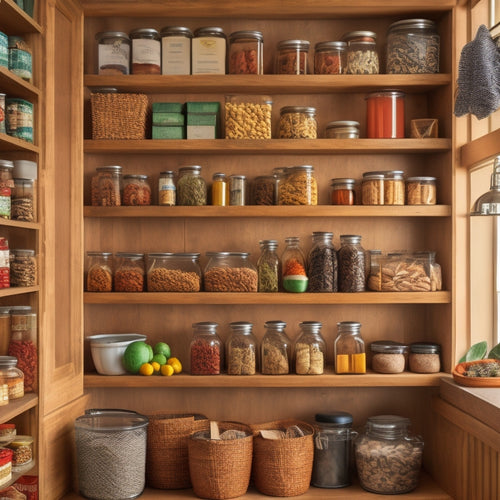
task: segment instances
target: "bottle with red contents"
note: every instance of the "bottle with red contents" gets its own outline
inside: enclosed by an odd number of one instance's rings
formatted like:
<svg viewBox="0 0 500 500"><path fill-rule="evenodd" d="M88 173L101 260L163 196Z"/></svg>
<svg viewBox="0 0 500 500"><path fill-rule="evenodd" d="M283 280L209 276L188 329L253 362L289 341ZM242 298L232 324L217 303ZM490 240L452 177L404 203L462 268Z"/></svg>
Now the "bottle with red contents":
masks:
<svg viewBox="0 0 500 500"><path fill-rule="evenodd" d="M217 333L217 328L218 324L215 322L200 322L192 324L193 332L193 337L190 344L190 355L191 367L190 371L191 375L217 375L221 373L223 364L223 344Z"/></svg>
<svg viewBox="0 0 500 500"><path fill-rule="evenodd" d="M404 101L405 95L403 92L394 90L385 90L370 93L366 96L367 108L367 138L405 138L405 116Z"/></svg>
<svg viewBox="0 0 500 500"><path fill-rule="evenodd" d="M354 187L355 183L355 180L351 178L335 178L331 179L330 190L331 205L355 205L355 191Z"/></svg>

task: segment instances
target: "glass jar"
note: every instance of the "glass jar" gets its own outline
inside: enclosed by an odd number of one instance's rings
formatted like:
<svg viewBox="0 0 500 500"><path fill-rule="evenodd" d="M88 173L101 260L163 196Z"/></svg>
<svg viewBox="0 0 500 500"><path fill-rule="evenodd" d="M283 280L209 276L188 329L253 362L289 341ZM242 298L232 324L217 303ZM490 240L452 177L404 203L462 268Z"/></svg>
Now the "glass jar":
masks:
<svg viewBox="0 0 500 500"><path fill-rule="evenodd" d="M145 273L144 264L144 253L117 252L114 261L115 267L114 276L113 276L115 292L142 292L144 289L144 277Z"/></svg>
<svg viewBox="0 0 500 500"><path fill-rule="evenodd" d="M405 369L408 346L400 343L388 340L386 340L372 342L370 345L371 357L371 369L376 372L389 374L400 373Z"/></svg>
<svg viewBox="0 0 500 500"><path fill-rule="evenodd" d="M281 375L290 373L291 351L291 342L285 331L286 323L278 320L276 321L265 321L265 333L261 343L261 370L262 374L271 375Z"/></svg>
<svg viewBox="0 0 500 500"><path fill-rule="evenodd" d="M406 197L408 205L436 205L436 177L419 176L417 177L408 177L406 180Z"/></svg>
<svg viewBox="0 0 500 500"><path fill-rule="evenodd" d="M164 171L160 173L158 185L158 204L161 206L175 206L176 202L176 188L174 180L174 171Z"/></svg>
<svg viewBox="0 0 500 500"><path fill-rule="evenodd" d="M228 197L229 188L225 173L215 173L213 176L211 188L211 204L215 206L229 206L229 195Z"/></svg>
<svg viewBox="0 0 500 500"><path fill-rule="evenodd" d="M258 280L258 292L268 293L271 292L278 292L279 288L281 269L279 258L276 252L279 243L275 240L261 240L260 243L261 253L257 262Z"/></svg>
<svg viewBox="0 0 500 500"><path fill-rule="evenodd" d="M440 370L440 351L441 349L439 344L423 342L418 342L410 344L409 359L409 371L416 373L438 373Z"/></svg>
<svg viewBox="0 0 500 500"><path fill-rule="evenodd" d="M92 206L121 206L122 180L122 166L105 166L96 168L96 174L92 177L91 184L91 202Z"/></svg>
<svg viewBox="0 0 500 500"><path fill-rule="evenodd" d="M306 292L308 284L308 279L306 271L306 261L304 253L301 246L299 237L289 237L285 239L286 246L281 257L282 265L282 284L285 291L292 292Z"/></svg>
<svg viewBox="0 0 500 500"><path fill-rule="evenodd" d="M365 264L365 269L367 269L367 289L374 291L381 291L381 277L380 260L382 257L382 251L377 249L371 249L366 252L365 257L366 261Z"/></svg>
<svg viewBox="0 0 500 500"><path fill-rule="evenodd" d="M271 139L272 135L272 128L271 124L272 112L272 100L269 96L261 95L227 95L225 98L224 111L224 126L226 139Z"/></svg>
<svg viewBox="0 0 500 500"><path fill-rule="evenodd" d="M366 276L365 275L365 252L361 244L361 236L357 235L340 235L340 248L338 254L338 266L339 270L338 287L339 291L346 293L361 292L365 291Z"/></svg>
<svg viewBox="0 0 500 500"><path fill-rule="evenodd" d="M352 139L359 138L359 122L355 121L344 120L342 121L335 121L329 122L326 126L326 138L345 139Z"/></svg>
<svg viewBox="0 0 500 500"><path fill-rule="evenodd" d="M252 205L260 205L271 206L276 204L276 177L273 175L264 175L262 176L257 176L254 180L252 184Z"/></svg>
<svg viewBox="0 0 500 500"><path fill-rule="evenodd" d="M3 446L10 443L15 437L17 433L15 424L11 423L3 423L5 424L0 424L0 444Z"/></svg>
<svg viewBox="0 0 500 500"><path fill-rule="evenodd" d="M5 187L0 188L0 218L9 220L11 217L11 192L12 192L11 188Z"/></svg>
<svg viewBox="0 0 500 500"><path fill-rule="evenodd" d="M317 205L318 201L318 192L317 181L314 174L314 168L309 165L301 165L287 168L287 176L280 182L279 189L279 205Z"/></svg>
<svg viewBox="0 0 500 500"><path fill-rule="evenodd" d="M248 193L246 176L233 174L234 175L229 176L229 205L234 206L244 206L248 204Z"/></svg>
<svg viewBox="0 0 500 500"><path fill-rule="evenodd" d="M0 288L8 288L11 286L10 271L10 254L8 240L4 237L0 237Z"/></svg>
<svg viewBox="0 0 500 500"><path fill-rule="evenodd" d="M307 275L309 280L308 287L309 292L338 292L338 268L337 253L333 246L332 240L333 236L333 232L312 232L312 246L308 256L308 260Z"/></svg>
<svg viewBox="0 0 500 500"><path fill-rule="evenodd" d="M357 432L351 429L353 420L352 415L346 412L336 412L325 414L315 414L315 421L316 431L314 439L314 458L311 484L316 487L325 488L339 488L349 486L351 483L350 475L351 461L351 452L353 440L357 437Z"/></svg>
<svg viewBox="0 0 500 500"><path fill-rule="evenodd" d="M226 74L226 37L221 27L201 27L194 31L194 36L192 40L192 74Z"/></svg>
<svg viewBox="0 0 500 500"><path fill-rule="evenodd" d="M148 257L147 282L147 290L150 292L199 292L201 289L201 270L199 262L200 253L150 253Z"/></svg>
<svg viewBox="0 0 500 500"><path fill-rule="evenodd" d="M295 343L294 349L295 367L295 372L300 375L318 375L323 374L326 360L326 343L321 334L322 323L315 321L304 321L299 324L300 329L300 333Z"/></svg>
<svg viewBox="0 0 500 500"><path fill-rule="evenodd" d="M0 159L0 188L4 188L7 187L13 189L15 185L14 183L13 176L14 165L13 161L8 160Z"/></svg>
<svg viewBox="0 0 500 500"><path fill-rule="evenodd" d="M314 62L314 74L344 74L346 70L346 53L347 43L340 41L327 41L325 42L320 42L315 45Z"/></svg>
<svg viewBox="0 0 500 500"><path fill-rule="evenodd" d="M190 29L186 27L168 26L161 29L161 46L162 62L161 66L163 75L187 75L191 74L191 40L193 35Z"/></svg>
<svg viewBox="0 0 500 500"><path fill-rule="evenodd" d="M24 397L24 374L17 366L18 361L16 357L12 356L0 356L0 383L4 384L6 383L8 387L8 398L10 401Z"/></svg>
<svg viewBox="0 0 500 500"><path fill-rule="evenodd" d="M277 47L277 51L275 69L275 74L309 74L308 61L308 55L310 44L310 42L306 40L283 40L278 43Z"/></svg>
<svg viewBox="0 0 500 500"><path fill-rule="evenodd" d="M287 175L287 173L288 167L277 167L272 169L272 175L274 176L275 180L275 205L279 205L279 189L285 179Z"/></svg>
<svg viewBox="0 0 500 500"><path fill-rule="evenodd" d="M257 292L258 288L258 272L249 259L250 254L245 252L207 252L206 255L209 259L203 274L203 279L205 291L210 292Z"/></svg>
<svg viewBox="0 0 500 500"><path fill-rule="evenodd" d="M161 74L161 46L160 35L156 29L148 28L139 28L130 32L129 36L131 40L132 52L131 58L132 74Z"/></svg>
<svg viewBox="0 0 500 500"><path fill-rule="evenodd" d="M298 106L285 106L280 109L279 132L279 138L292 139L317 139L317 134L316 110L314 107Z"/></svg>
<svg viewBox="0 0 500 500"><path fill-rule="evenodd" d="M263 74L263 34L259 31L249 30L232 32L229 37L229 47L228 74Z"/></svg>
<svg viewBox="0 0 500 500"><path fill-rule="evenodd" d="M33 71L32 70L32 52L31 48L25 40L20 36L8 36L8 69L14 74L25 81L32 82Z"/></svg>
<svg viewBox="0 0 500 500"><path fill-rule="evenodd" d="M252 332L252 323L241 321L233 322L229 324L231 331L226 345L227 375L254 375L257 370L257 341Z"/></svg>
<svg viewBox="0 0 500 500"><path fill-rule="evenodd" d="M440 45L440 38L434 21L423 19L406 19L394 23L389 26L387 37L387 54L386 73L393 74L439 73Z"/></svg>
<svg viewBox="0 0 500 500"><path fill-rule="evenodd" d="M129 36L125 33L117 31L98 32L95 37L98 43L98 53L97 57L98 63L97 73L100 75L117 75L130 73L130 62L131 42Z"/></svg>
<svg viewBox="0 0 500 500"><path fill-rule="evenodd" d="M11 215L11 219L29 222L34 222L34 179L14 179L15 188L12 192Z"/></svg>
<svg viewBox="0 0 500 500"><path fill-rule="evenodd" d="M124 206L146 206L151 205L151 189L148 177L147 175L136 175L131 174L123 176L123 199L122 201Z"/></svg>
<svg viewBox="0 0 500 500"><path fill-rule="evenodd" d="M112 253L108 252L89 251L87 254L86 290L90 292L112 292L113 277L112 268L113 268L112 257Z"/></svg>
<svg viewBox="0 0 500 500"><path fill-rule="evenodd" d="M217 333L217 328L218 324L214 322L200 322L192 324L193 332L193 336L190 345L190 371L191 375L218 375L222 372L223 362L223 345Z"/></svg>
<svg viewBox="0 0 500 500"><path fill-rule="evenodd" d="M337 322L337 336L334 344L335 370L336 374L343 374L347 373L354 374L362 374L366 373L366 360L365 345L360 333L361 323L350 321Z"/></svg>
<svg viewBox="0 0 500 500"><path fill-rule="evenodd" d="M364 172L362 179L362 185L361 189L362 201L361 199L363 205L384 205L384 175L379 173L369 172Z"/></svg>
<svg viewBox="0 0 500 500"><path fill-rule="evenodd" d="M23 470L22 467L31 463L33 459L33 437L28 435L18 435L6 446L13 451L12 464L12 471L17 472Z"/></svg>
<svg viewBox="0 0 500 500"><path fill-rule="evenodd" d="M332 205L354 205L356 196L354 187L355 183L355 180L351 178L336 178L330 180L330 199Z"/></svg>
<svg viewBox="0 0 500 500"><path fill-rule="evenodd" d="M1 306L0 309L0 356L4 356L8 355L8 350L11 334L11 327L10 306Z"/></svg>
<svg viewBox="0 0 500 500"><path fill-rule="evenodd" d="M384 205L405 205L405 189L404 172L399 170L383 171L384 179Z"/></svg>
<svg viewBox="0 0 500 500"><path fill-rule="evenodd" d="M341 40L347 43L347 55L346 74L379 74L379 58L376 43L376 33L369 31L353 31L343 35Z"/></svg>
<svg viewBox="0 0 500 500"><path fill-rule="evenodd" d="M177 185L177 204L181 206L202 206L207 204L207 186L205 181L201 175L201 166L195 165L179 168L179 173Z"/></svg>
<svg viewBox="0 0 500 500"><path fill-rule="evenodd" d="M366 96L367 108L367 138L405 138L405 95L403 92L394 90L384 90L370 93Z"/></svg>
<svg viewBox="0 0 500 500"><path fill-rule="evenodd" d="M11 249L10 278L11 286L28 287L37 285L37 263L35 254L35 250L27 249Z"/></svg>
<svg viewBox="0 0 500 500"><path fill-rule="evenodd" d="M424 443L420 437L409 434L410 419L393 415L379 415L368 418L364 432L354 441L356 466L360 483L365 490L380 494L401 494L409 492L417 487L421 468Z"/></svg>

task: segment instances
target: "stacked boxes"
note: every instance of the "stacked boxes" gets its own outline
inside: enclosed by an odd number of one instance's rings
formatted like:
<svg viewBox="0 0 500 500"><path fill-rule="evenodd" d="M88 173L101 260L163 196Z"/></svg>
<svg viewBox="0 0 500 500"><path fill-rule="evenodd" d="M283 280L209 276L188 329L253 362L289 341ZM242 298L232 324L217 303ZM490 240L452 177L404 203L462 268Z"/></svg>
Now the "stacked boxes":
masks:
<svg viewBox="0 0 500 500"><path fill-rule="evenodd" d="M220 102L186 102L187 120L187 139L215 139L219 137L219 131L220 125L219 121L220 111Z"/></svg>
<svg viewBox="0 0 500 500"><path fill-rule="evenodd" d="M152 106L152 139L186 139L185 126L185 122L184 105L180 103L173 103L155 102Z"/></svg>

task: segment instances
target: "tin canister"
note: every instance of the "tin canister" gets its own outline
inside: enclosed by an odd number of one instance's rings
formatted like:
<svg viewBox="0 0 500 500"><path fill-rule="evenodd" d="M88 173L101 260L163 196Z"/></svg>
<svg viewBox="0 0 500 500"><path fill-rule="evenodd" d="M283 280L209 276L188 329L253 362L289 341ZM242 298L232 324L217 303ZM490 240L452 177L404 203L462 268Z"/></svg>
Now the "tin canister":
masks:
<svg viewBox="0 0 500 500"><path fill-rule="evenodd" d="M0 133L6 133L6 124L5 126L6 120L6 111L5 107L6 95L1 93L0 94Z"/></svg>
<svg viewBox="0 0 500 500"><path fill-rule="evenodd" d="M7 67L8 67L8 36L4 33L0 31L0 66Z"/></svg>
<svg viewBox="0 0 500 500"><path fill-rule="evenodd" d="M6 131L8 135L33 143L33 104L26 100L18 98L6 98Z"/></svg>
<svg viewBox="0 0 500 500"><path fill-rule="evenodd" d="M21 36L8 36L8 69L17 76L27 81L31 82L32 78L32 56L30 48Z"/></svg>

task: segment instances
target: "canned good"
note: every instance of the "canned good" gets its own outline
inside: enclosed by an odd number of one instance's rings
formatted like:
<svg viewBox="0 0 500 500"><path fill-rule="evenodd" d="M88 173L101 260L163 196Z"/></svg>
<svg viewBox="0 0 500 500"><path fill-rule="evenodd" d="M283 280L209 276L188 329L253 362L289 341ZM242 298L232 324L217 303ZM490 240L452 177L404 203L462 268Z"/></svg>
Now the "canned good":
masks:
<svg viewBox="0 0 500 500"><path fill-rule="evenodd" d="M10 274L11 286L17 286L24 287L35 286L37 283L37 265L35 253L35 250L27 249L12 249L11 253Z"/></svg>
<svg viewBox="0 0 500 500"><path fill-rule="evenodd" d="M194 36L188 27L166 26L161 31L162 74L167 75L187 75L191 74L191 40Z"/></svg>
<svg viewBox="0 0 500 500"><path fill-rule="evenodd" d="M130 74L130 62L131 42L129 36L125 33L117 31L108 31L97 33L95 37L98 43L98 69L97 73L101 75L105 75Z"/></svg>
<svg viewBox="0 0 500 500"><path fill-rule="evenodd" d="M317 134L316 110L314 107L298 106L286 106L280 109L279 132L279 138L294 139L317 139Z"/></svg>
<svg viewBox="0 0 500 500"><path fill-rule="evenodd" d="M0 93L0 133L6 133L6 94Z"/></svg>
<svg viewBox="0 0 500 500"><path fill-rule="evenodd" d="M330 190L330 197L332 205L355 205L355 192L354 188L355 180L351 178L337 178L331 179Z"/></svg>
<svg viewBox="0 0 500 500"><path fill-rule="evenodd" d="M4 33L0 31L0 66L8 68L8 61L9 49L8 36Z"/></svg>
<svg viewBox="0 0 500 500"><path fill-rule="evenodd" d="M275 69L275 74L309 74L308 63L308 53L310 45L310 42L306 40L286 40L278 42L277 51Z"/></svg>
<svg viewBox="0 0 500 500"><path fill-rule="evenodd" d="M359 138L359 122L355 121L349 121L346 120L342 121L335 121L329 122L326 126L326 137L329 138L342 139L346 139Z"/></svg>
<svg viewBox="0 0 500 500"><path fill-rule="evenodd" d="M164 206L174 206L176 203L176 187L174 181L174 171L164 171L160 173L158 185L159 192L158 193L159 198L158 200L158 204Z"/></svg>
<svg viewBox="0 0 500 500"><path fill-rule="evenodd" d="M263 34L259 31L247 30L245 31L239 31L231 33L229 37L229 49L228 74L263 74Z"/></svg>
<svg viewBox="0 0 500 500"><path fill-rule="evenodd" d="M419 177L408 177L406 180L406 196L408 205L432 205L436 204L436 177L417 176Z"/></svg>
<svg viewBox="0 0 500 500"><path fill-rule="evenodd" d="M207 252L206 255L209 259L203 274L203 279L205 291L210 292L257 292L258 288L258 272L249 259L249 253L243 252Z"/></svg>
<svg viewBox="0 0 500 500"><path fill-rule="evenodd" d="M247 204L248 195L247 191L247 181L245 175L231 175L229 178L229 205L234 206L243 206Z"/></svg>
<svg viewBox="0 0 500 500"><path fill-rule="evenodd" d="M114 282L114 290L117 292L142 292L144 288L144 277L145 273L144 264L144 254L140 253L119 252L115 254L115 269L113 278Z"/></svg>
<svg viewBox="0 0 500 500"><path fill-rule="evenodd" d="M147 282L147 290L151 292L199 292L201 289L201 271L199 263L199 253L150 253L148 257Z"/></svg>
<svg viewBox="0 0 500 500"><path fill-rule="evenodd" d="M91 180L91 206L121 206L122 180L122 166L114 166L105 166L96 168L96 173Z"/></svg>
<svg viewBox="0 0 500 500"><path fill-rule="evenodd" d="M151 205L151 189L147 175L125 175L123 178L123 206L144 206Z"/></svg>
<svg viewBox="0 0 500 500"><path fill-rule="evenodd" d="M346 74L379 74L379 59L376 44L376 33L369 31L353 31L343 35L342 40L347 43L347 57Z"/></svg>
<svg viewBox="0 0 500 500"><path fill-rule="evenodd" d="M363 205L384 205L384 175L382 174L370 172L363 173L362 182L362 189L361 187L362 201L361 199Z"/></svg>
<svg viewBox="0 0 500 500"><path fill-rule="evenodd" d="M131 54L132 74L161 74L161 45L160 36L157 30L149 28L141 28L131 31L129 35L131 42L132 56Z"/></svg>
<svg viewBox="0 0 500 500"><path fill-rule="evenodd" d="M192 40L192 74L226 74L226 37L221 27L201 27L194 32L194 36Z"/></svg>
<svg viewBox="0 0 500 500"><path fill-rule="evenodd" d="M371 362L372 370L379 373L386 373L390 374L403 372L406 364L406 354L408 350L408 346L407 345L392 341L375 341L370 344L370 350L372 355Z"/></svg>
<svg viewBox="0 0 500 500"><path fill-rule="evenodd" d="M367 138L405 138L405 118L404 101L405 95L402 91L388 90L386 91L379 91L368 94L366 98L367 104Z"/></svg>
<svg viewBox="0 0 500 500"><path fill-rule="evenodd" d="M31 49L21 36L8 36L8 68L10 71L24 80L31 82L32 80L32 58Z"/></svg>
<svg viewBox="0 0 500 500"><path fill-rule="evenodd" d="M112 292L112 252L100 252L88 251L87 256L86 290L90 292Z"/></svg>
<svg viewBox="0 0 500 500"><path fill-rule="evenodd" d="M279 205L317 205L318 200L317 187L317 182L314 173L314 168L309 165L288 167L286 178L280 183L279 190Z"/></svg>
<svg viewBox="0 0 500 500"><path fill-rule="evenodd" d="M18 98L6 98L6 131L8 135L33 143L33 104L26 100Z"/></svg>
<svg viewBox="0 0 500 500"><path fill-rule="evenodd" d="M346 42L340 41L328 41L324 42L320 42L315 45L314 64L314 74L344 74L346 71L346 52L347 46Z"/></svg>

